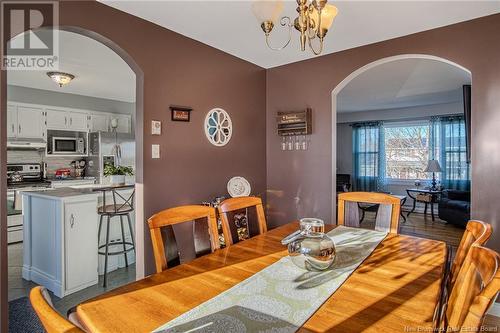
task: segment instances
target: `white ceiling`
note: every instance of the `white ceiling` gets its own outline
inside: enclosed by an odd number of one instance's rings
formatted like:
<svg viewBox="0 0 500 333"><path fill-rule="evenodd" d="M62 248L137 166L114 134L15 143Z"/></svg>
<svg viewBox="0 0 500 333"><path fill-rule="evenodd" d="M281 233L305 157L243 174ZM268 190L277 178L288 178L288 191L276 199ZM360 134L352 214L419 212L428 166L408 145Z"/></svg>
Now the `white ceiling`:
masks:
<svg viewBox="0 0 500 333"><path fill-rule="evenodd" d="M53 91L63 93L68 93L122 101L129 102L135 102L135 90L136 86L135 74L123 59L108 47L92 39L79 34L59 30L59 71L65 72L75 75L75 79L65 86L60 87L47 76L45 71L32 71L26 70L8 71L7 80L9 85L13 85Z"/></svg>
<svg viewBox="0 0 500 333"><path fill-rule="evenodd" d="M291 44L285 49L279 52L270 50L265 46L264 35L251 9L251 1L241 0L211 1L213 0L197 1L188 0L180 1L127 1L117 1L99 0L106 4L142 18L241 58L265 68L269 68L314 57L309 51L300 52L298 42L298 32L294 30ZM482 1L402 1L329 1L338 7L339 13L333 24L333 27L326 37L324 54L330 53L389 39L500 12L500 0ZM279 45L287 35L278 24L272 34L273 45ZM296 0L286 0L284 15L296 18Z"/></svg>
<svg viewBox="0 0 500 333"><path fill-rule="evenodd" d="M461 101L462 96L462 85L471 83L471 78L469 73L455 66L440 61L427 59L403 59L379 65L362 73L351 81L338 95L338 112L348 112L387 109L455 102Z"/></svg>

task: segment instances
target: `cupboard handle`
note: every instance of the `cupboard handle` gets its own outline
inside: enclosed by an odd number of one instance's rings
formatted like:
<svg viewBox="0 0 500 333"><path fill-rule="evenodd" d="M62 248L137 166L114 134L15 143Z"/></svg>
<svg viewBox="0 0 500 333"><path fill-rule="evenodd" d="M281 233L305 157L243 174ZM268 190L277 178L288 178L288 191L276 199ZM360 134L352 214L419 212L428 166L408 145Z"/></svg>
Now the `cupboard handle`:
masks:
<svg viewBox="0 0 500 333"><path fill-rule="evenodd" d="M13 123L12 125L12 133L16 132L15 131L15 127Z"/></svg>
<svg viewBox="0 0 500 333"><path fill-rule="evenodd" d="M19 133L21 133L21 124L19 124L18 127Z"/></svg>
<svg viewBox="0 0 500 333"><path fill-rule="evenodd" d="M65 125L67 125L67 117L65 117Z"/></svg>
<svg viewBox="0 0 500 333"><path fill-rule="evenodd" d="M70 117L70 125L72 125L72 117Z"/></svg>
<svg viewBox="0 0 500 333"><path fill-rule="evenodd" d="M73 228L75 223L75 218L73 214L71 214L70 217L70 227Z"/></svg>

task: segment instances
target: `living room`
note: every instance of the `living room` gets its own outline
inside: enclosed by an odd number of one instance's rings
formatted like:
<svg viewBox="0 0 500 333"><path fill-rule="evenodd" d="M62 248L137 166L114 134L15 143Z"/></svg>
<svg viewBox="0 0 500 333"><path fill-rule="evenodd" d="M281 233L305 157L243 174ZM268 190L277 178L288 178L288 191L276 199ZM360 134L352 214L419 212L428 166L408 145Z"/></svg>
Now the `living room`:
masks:
<svg viewBox="0 0 500 333"><path fill-rule="evenodd" d="M408 56L374 66L354 77L337 95L337 191L358 191L385 192L400 197L402 205L402 232L414 235L448 241L452 247L457 246L466 223L470 218L470 166L467 128L470 106L471 74L466 70L454 64L435 59ZM360 223L370 224L375 217L378 206L360 206Z"/></svg>

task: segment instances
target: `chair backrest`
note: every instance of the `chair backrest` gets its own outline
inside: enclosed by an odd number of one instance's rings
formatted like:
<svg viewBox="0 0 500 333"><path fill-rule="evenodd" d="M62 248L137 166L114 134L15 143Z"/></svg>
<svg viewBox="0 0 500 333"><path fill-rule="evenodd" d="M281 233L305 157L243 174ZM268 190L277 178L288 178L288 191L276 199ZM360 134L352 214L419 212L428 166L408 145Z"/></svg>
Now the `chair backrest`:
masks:
<svg viewBox="0 0 500 333"><path fill-rule="evenodd" d="M375 229L378 230L397 234L399 229L399 218L401 210L401 202L400 198L385 193L369 192L347 192L338 194L338 225L346 225L345 220L346 206L355 206L356 212L358 208L357 203L379 204L381 210L383 206L391 208L388 216L382 215L378 216L377 219ZM355 205L350 205L347 203L355 203Z"/></svg>
<svg viewBox="0 0 500 333"><path fill-rule="evenodd" d="M49 294L45 288L38 286L30 290L30 301L32 306L39 318L46 331L49 333L80 333L85 332L60 315L52 306Z"/></svg>
<svg viewBox="0 0 500 333"><path fill-rule="evenodd" d="M255 207L257 216L258 229L260 234L267 232L267 224L265 216L262 202L261 198L257 197L237 197L224 200L218 207L218 212L222 222L222 227L225 232L224 233L225 241L227 246L234 244L234 241L230 229L229 214L236 211L244 209L249 208ZM228 235L226 238L226 234Z"/></svg>
<svg viewBox="0 0 500 333"><path fill-rule="evenodd" d="M451 292L444 320L442 325L444 328L457 329L448 331L456 332L461 331L460 328L465 328L471 332L478 332L481 325L488 310L495 300L496 296L500 289L500 274L499 270L500 260L500 255L496 252L490 249L484 247L473 245L470 249L458 274L457 279Z"/></svg>
<svg viewBox="0 0 500 333"><path fill-rule="evenodd" d="M218 233L217 223L215 215L215 209L211 207L200 205L187 205L166 209L154 215L148 219L152 242L157 273L167 269L167 262L164 243L162 238L161 229L162 227L193 221L205 218L207 219L211 248L212 252L220 248Z"/></svg>
<svg viewBox="0 0 500 333"><path fill-rule="evenodd" d="M110 191L112 195L112 203L108 203L112 205L115 214L119 212L123 209L127 209L129 207L134 209L135 188L134 184L129 186L120 187L115 189L111 189ZM107 207L106 198L106 191L103 191L103 207ZM126 195L122 193L130 189L133 189L132 193Z"/></svg>
<svg viewBox="0 0 500 333"><path fill-rule="evenodd" d="M492 232L492 228L490 224L480 221L472 220L467 223L466 229L462 237L455 257L451 269L449 283L450 283L449 288L451 291L451 288L455 282L460 269L472 245L482 246L488 241L490 237Z"/></svg>

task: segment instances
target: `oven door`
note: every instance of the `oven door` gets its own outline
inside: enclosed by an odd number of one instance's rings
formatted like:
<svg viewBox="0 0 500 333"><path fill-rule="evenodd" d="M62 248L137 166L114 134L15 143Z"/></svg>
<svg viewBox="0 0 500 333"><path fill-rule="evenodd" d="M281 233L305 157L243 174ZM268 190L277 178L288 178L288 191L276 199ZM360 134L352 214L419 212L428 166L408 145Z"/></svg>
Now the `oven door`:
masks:
<svg viewBox="0 0 500 333"><path fill-rule="evenodd" d="M16 190L8 190L7 193L7 236L8 244L19 242L23 241L23 223L22 208L16 206Z"/></svg>
<svg viewBox="0 0 500 333"><path fill-rule="evenodd" d="M75 138L53 137L53 153L56 154L73 154L77 153L78 149L78 140L79 139Z"/></svg>

